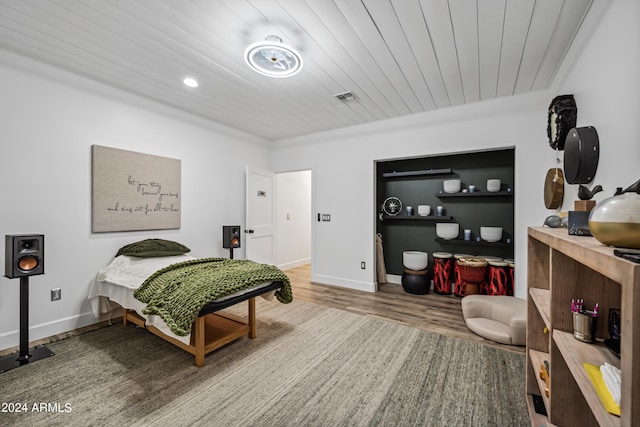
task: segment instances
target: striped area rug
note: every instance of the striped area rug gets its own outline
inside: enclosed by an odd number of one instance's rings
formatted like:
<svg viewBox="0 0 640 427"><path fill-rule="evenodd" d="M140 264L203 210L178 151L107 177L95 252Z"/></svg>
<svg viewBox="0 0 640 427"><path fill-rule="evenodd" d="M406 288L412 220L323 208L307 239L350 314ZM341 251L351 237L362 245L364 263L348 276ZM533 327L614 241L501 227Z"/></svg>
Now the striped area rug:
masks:
<svg viewBox="0 0 640 427"><path fill-rule="evenodd" d="M525 400L525 359L522 355L381 320L298 301L286 305L258 300L258 337L253 340L243 338L207 356L204 368L195 367L191 355L134 326L123 327L118 324L49 344L55 356L0 374L0 425L66 426L154 425L165 426L530 426Z"/></svg>

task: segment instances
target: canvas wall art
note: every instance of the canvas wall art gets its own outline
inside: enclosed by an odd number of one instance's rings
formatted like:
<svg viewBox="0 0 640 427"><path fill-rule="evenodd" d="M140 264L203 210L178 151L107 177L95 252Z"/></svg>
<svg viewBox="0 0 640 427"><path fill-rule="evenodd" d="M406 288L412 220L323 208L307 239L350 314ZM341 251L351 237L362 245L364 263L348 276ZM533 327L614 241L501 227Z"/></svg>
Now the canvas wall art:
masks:
<svg viewBox="0 0 640 427"><path fill-rule="evenodd" d="M96 145L92 145L92 232L174 229L180 228L181 220L181 160Z"/></svg>

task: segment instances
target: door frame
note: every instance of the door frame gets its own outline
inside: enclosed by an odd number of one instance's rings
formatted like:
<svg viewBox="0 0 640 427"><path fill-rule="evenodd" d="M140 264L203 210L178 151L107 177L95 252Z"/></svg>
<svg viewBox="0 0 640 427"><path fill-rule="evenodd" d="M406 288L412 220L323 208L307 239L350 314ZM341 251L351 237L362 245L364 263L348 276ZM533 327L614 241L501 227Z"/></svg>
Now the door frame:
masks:
<svg viewBox="0 0 640 427"><path fill-rule="evenodd" d="M317 194L316 181L316 167L315 163L309 167L275 171L262 168L256 168L246 165L246 169L245 173L248 181L248 174L249 170L269 172L276 175L286 173L306 171L310 171L311 175L311 205L310 209L311 215L309 219L311 231L310 242L311 278L315 274L316 254L316 244L317 222L316 220L317 212L316 192ZM278 191L276 178L274 180L274 186L273 190L274 194L273 207L274 212L273 231L274 240L273 245L273 251L274 261L277 260L278 242L280 238L277 221L274 219L277 212L277 208L276 204ZM247 230L249 226L247 222L247 214L248 206L245 206L245 224L242 230ZM245 187L248 192L248 182ZM247 195L247 193L245 196L245 204ZM247 258L245 250L245 257Z"/></svg>

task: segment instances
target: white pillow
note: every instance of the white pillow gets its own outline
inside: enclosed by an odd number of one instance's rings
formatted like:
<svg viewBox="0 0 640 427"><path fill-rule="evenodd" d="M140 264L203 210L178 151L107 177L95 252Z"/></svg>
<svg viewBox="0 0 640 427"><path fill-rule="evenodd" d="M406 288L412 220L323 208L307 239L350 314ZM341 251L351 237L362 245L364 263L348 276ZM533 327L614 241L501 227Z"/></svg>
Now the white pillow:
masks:
<svg viewBox="0 0 640 427"><path fill-rule="evenodd" d="M189 260L194 259L191 255L184 254L164 257L143 258L124 255L117 256L109 265L99 271L95 280L99 282L105 281L133 289L137 289L144 281L148 277L158 270L172 264Z"/></svg>

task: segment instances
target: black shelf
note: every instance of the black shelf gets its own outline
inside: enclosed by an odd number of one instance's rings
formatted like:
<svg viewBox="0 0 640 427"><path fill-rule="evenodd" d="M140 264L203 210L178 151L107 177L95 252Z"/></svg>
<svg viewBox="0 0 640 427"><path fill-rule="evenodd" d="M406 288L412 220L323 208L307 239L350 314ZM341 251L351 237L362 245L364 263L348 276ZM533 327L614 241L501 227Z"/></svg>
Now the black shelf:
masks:
<svg viewBox="0 0 640 427"><path fill-rule="evenodd" d="M513 191L500 191L498 192L476 191L474 192L470 192L464 193L460 192L454 193L448 193L442 192L436 193L436 197L440 198L459 197L486 197L509 196L513 196Z"/></svg>
<svg viewBox="0 0 640 427"><path fill-rule="evenodd" d="M383 178L407 177L420 176L431 175L435 175L452 174L453 172L451 168L442 168L440 169L414 170L415 171L397 171L382 173Z"/></svg>
<svg viewBox="0 0 640 427"><path fill-rule="evenodd" d="M461 245L478 246L483 246L504 247L508 247L512 246L512 243L508 243L500 241L498 242L488 242L483 240L479 241L474 240L452 239L448 239L450 240L440 238L436 238L435 241L441 243L445 243Z"/></svg>
<svg viewBox="0 0 640 427"><path fill-rule="evenodd" d="M403 215L393 216L383 215L382 220L409 220L432 221L446 221L454 219L452 216L446 215L438 216L434 215L424 216L415 215L411 216Z"/></svg>
<svg viewBox="0 0 640 427"><path fill-rule="evenodd" d="M514 242L506 244L507 238L513 240L514 228L514 174L515 150L512 148L394 159L375 161L375 195L376 205L374 209L376 231L383 236L386 271L403 272L402 253L407 250L418 250L430 253L437 251L465 253L511 259L514 255ZM503 227L502 242L475 241L481 227L494 224ZM436 227L438 223L449 224L458 222L460 230L455 240L437 240ZM475 193L444 193L443 181L451 178L461 179L461 189L468 191L469 184L475 184ZM388 196L395 196L402 201L403 207L398 216L387 215L381 207ZM502 184L498 192L487 192L486 183L488 179L498 179ZM430 216L419 217L417 207L422 204L430 205ZM474 241L463 241L463 229L472 229ZM437 217L436 205L443 205L444 215ZM406 216L406 206L412 206L414 216Z"/></svg>

